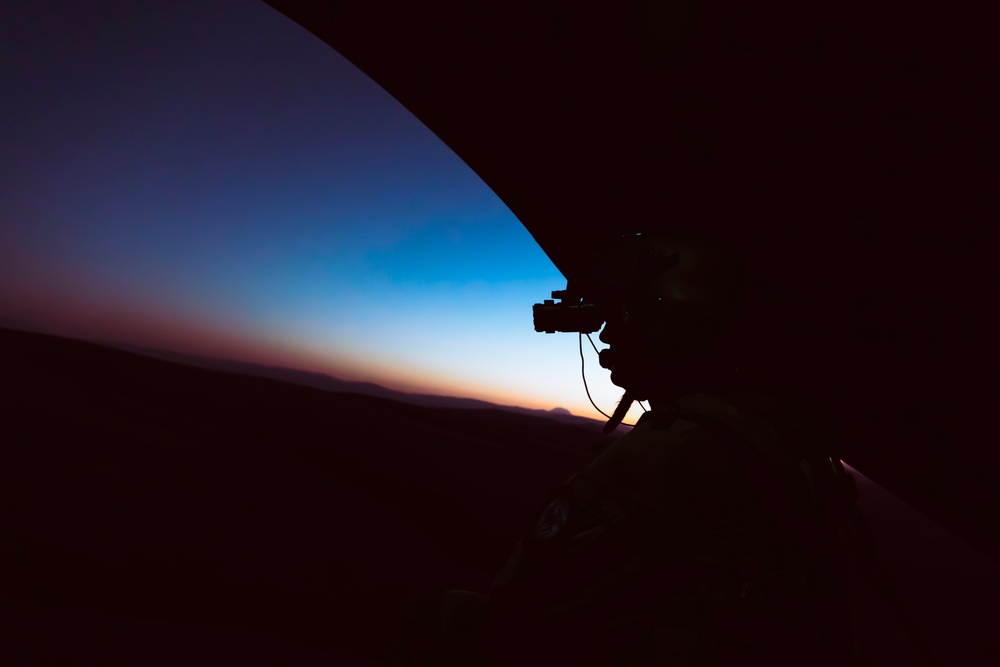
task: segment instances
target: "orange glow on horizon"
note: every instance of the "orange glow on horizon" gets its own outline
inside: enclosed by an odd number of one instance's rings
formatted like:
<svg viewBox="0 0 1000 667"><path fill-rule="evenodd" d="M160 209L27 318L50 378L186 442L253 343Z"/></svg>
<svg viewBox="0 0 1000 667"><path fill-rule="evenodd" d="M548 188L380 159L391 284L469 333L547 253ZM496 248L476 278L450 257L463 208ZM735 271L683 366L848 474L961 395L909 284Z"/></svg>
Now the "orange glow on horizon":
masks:
<svg viewBox="0 0 1000 667"><path fill-rule="evenodd" d="M544 410L562 406L576 415L590 416L593 411L587 404L572 405L556 404L556 399L522 393L505 388L494 388L471 385L468 379L445 376L436 371L388 359L361 358L350 350L336 350L321 344L296 341L286 337L257 337L252 334L232 334L194 318L165 311L151 313L147 310L121 301L95 300L86 306L80 298L36 290L31 297L0 295L0 300L10 317L57 335L113 344L117 343L193 355L220 358L327 374L345 381L370 382L401 392L469 398L502 405Z"/></svg>
<svg viewBox="0 0 1000 667"><path fill-rule="evenodd" d="M279 365L315 372L326 373L343 380L375 383L390 389L407 393L426 394L482 400L496 404L546 410L556 407L565 407L575 414L587 414L575 410L570 406L556 406L551 399L517 392L486 388L470 385L468 380L444 375L432 369L423 368L386 359L346 359L335 350L327 349L320 345L297 344L291 341L283 341L276 356L282 360Z"/></svg>

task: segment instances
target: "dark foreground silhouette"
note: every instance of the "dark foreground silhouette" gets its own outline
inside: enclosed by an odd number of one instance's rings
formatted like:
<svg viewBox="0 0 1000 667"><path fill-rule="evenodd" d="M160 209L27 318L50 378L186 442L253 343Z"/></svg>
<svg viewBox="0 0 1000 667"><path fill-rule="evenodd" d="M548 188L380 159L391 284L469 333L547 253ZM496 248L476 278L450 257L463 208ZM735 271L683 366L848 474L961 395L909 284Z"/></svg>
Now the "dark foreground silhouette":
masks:
<svg viewBox="0 0 1000 667"><path fill-rule="evenodd" d="M504 411L436 409L190 367L57 337L0 330L0 377L3 401L0 458L0 591L6 640L0 649L4 664L70 663L75 664L373 664L404 626L419 593L436 588L486 590L520 533L553 488L586 462L602 435L586 428ZM862 507L875 529L884 562L894 575L901 599L945 664L976 664L986 652L997 612L988 610L1000 591L994 564L862 477ZM868 664L917 664L902 630L876 592L861 589L858 604L862 646Z"/></svg>

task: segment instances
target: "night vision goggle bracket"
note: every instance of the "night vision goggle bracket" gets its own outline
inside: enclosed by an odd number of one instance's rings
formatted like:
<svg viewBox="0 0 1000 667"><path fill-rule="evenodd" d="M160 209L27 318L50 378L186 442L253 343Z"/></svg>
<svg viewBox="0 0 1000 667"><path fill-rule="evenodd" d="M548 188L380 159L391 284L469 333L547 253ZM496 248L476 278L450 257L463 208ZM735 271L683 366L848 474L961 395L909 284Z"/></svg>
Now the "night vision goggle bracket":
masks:
<svg viewBox="0 0 1000 667"><path fill-rule="evenodd" d="M552 299L546 299L542 303L533 305L534 326L536 332L554 333L559 332L582 333L591 333L599 331L605 322L605 314L593 300L567 288L568 289L552 291Z"/></svg>

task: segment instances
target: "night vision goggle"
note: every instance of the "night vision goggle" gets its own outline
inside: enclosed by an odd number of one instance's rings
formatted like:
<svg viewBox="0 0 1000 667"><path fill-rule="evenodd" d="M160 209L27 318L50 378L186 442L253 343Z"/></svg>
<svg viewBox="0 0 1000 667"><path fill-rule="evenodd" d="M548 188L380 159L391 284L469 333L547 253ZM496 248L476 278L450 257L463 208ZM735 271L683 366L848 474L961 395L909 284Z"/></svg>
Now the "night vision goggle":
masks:
<svg viewBox="0 0 1000 667"><path fill-rule="evenodd" d="M552 298L533 305L534 328L536 332L554 333L558 332L591 333L599 331L607 318L607 311L591 300L567 290L553 290Z"/></svg>

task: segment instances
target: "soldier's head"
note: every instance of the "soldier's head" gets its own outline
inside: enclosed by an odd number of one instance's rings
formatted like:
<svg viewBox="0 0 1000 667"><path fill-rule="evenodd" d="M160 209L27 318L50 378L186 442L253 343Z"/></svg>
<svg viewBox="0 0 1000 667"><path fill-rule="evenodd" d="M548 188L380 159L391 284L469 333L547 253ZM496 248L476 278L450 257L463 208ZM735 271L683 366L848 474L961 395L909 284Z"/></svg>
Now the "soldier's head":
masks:
<svg viewBox="0 0 1000 667"><path fill-rule="evenodd" d="M737 361L719 345L743 296L743 269L735 254L723 245L687 231L628 235L609 251L595 274L595 281L602 285L605 324L599 338L610 347L601 352L601 365L611 370L611 380L638 400L652 399L673 393L703 388L735 373Z"/></svg>

